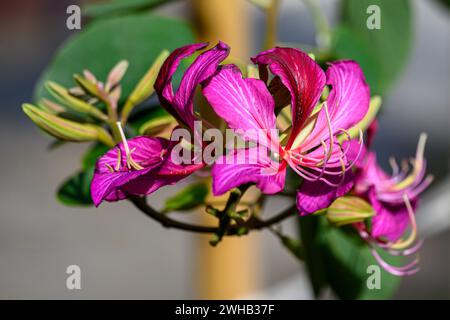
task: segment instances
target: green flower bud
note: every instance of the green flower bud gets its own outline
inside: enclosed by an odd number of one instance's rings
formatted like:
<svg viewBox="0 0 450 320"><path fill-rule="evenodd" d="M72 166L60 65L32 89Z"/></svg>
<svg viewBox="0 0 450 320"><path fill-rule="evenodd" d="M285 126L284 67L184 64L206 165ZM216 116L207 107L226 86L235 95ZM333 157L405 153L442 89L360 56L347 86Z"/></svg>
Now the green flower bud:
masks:
<svg viewBox="0 0 450 320"><path fill-rule="evenodd" d="M374 216L375 212L371 205L363 199L359 197L355 196L345 196L336 199L329 207L326 212L327 219L333 224L340 226L353 223L360 222L370 217Z"/></svg>
<svg viewBox="0 0 450 320"><path fill-rule="evenodd" d="M107 145L112 146L114 145L112 138L106 130L99 126L90 124L83 124L62 118L53 114L40 109L37 107L30 104L24 104L22 107L24 112L36 125L49 134L60 140L76 142L95 141L100 141Z"/></svg>
<svg viewBox="0 0 450 320"><path fill-rule="evenodd" d="M81 113L86 113L91 115L106 122L107 118L105 114L95 107L86 102L71 95L67 89L56 83L49 81L46 85L49 92L60 102L74 110Z"/></svg>
<svg viewBox="0 0 450 320"><path fill-rule="evenodd" d="M152 65L146 73L141 79L137 85L129 96L122 110L122 123L125 123L134 107L145 100L153 94L154 90L154 82L155 82L160 69L166 59L169 55L169 50L163 50L157 57Z"/></svg>

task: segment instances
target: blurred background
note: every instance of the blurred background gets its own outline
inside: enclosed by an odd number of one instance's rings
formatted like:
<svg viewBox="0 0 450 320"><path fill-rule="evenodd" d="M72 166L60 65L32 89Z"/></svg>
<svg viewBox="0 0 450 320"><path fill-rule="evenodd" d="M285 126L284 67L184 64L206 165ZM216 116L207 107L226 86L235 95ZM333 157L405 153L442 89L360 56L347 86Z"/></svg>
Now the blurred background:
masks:
<svg viewBox="0 0 450 320"><path fill-rule="evenodd" d="M57 49L66 39L77 32L66 29L66 6L80 3L74 0L23 0L9 1L1 0L0 5L0 59L1 63L0 84L0 135L0 298L44 298L129 298L182 299L205 297L311 299L312 294L303 266L283 248L269 232L252 233L243 243L225 238L222 261L226 261L227 293L207 283L214 283L214 254L207 244L207 238L188 233L165 229L136 210L128 203L105 204L97 209L69 208L57 203L54 193L61 180L79 167L79 159L86 147L82 145L63 146L49 153L49 138L41 134L21 110L21 103L32 101L34 85ZM419 228L426 240L421 252L421 273L403 279L395 298L450 299L450 182L448 174L450 167L450 10L438 1L413 0L413 39L411 53L401 74L385 97L375 147L379 155L379 162L387 165L389 156L394 155L398 159L413 155L420 132L428 132L429 138L426 153L430 172L438 178L425 195L418 213ZM314 24L304 2L297 0L283 0L280 9L278 39L283 42L312 44L315 40ZM261 11L242 0L245 14L235 17L237 26L242 18L250 24L249 53L254 54L261 50L265 20ZM190 1L176 1L155 10L157 14L188 20L202 14ZM66 290L66 267L73 264L80 265L82 274L82 290ZM332 26L338 14L338 0L320 1ZM265 210L288 206L283 198L273 198ZM149 198L157 207L169 190L165 189ZM287 231L296 229L292 221L285 226ZM241 272L251 276L251 281L241 279ZM240 32L239 27L229 30L231 36ZM331 293L322 298L334 298ZM253 248L245 251L246 246Z"/></svg>

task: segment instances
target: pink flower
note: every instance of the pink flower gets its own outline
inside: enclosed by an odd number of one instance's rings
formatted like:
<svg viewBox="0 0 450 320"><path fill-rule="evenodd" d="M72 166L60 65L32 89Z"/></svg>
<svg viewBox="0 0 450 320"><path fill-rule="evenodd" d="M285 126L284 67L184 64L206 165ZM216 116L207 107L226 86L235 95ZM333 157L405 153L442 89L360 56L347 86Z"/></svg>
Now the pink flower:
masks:
<svg viewBox="0 0 450 320"><path fill-rule="evenodd" d="M364 117L368 110L370 94L362 72L355 61L338 61L331 64L325 73L313 59L298 49L278 47L261 53L251 60L259 65L261 80L250 78L243 78L239 70L233 65L222 66L217 73L204 84L203 93L218 115L245 140L257 145L239 149L225 156L213 166L213 194L218 195L242 184L253 183L263 192L269 194L278 192L284 189L286 170L288 166L306 181L324 188L320 193L310 195L304 202L310 202L308 209L312 212L326 206L337 196L348 191L352 185L345 177L363 147L361 142L353 141L339 143L338 136L347 135L347 130L355 125ZM292 113L292 124L289 130L279 135L276 129L276 109L290 103ZM326 102L319 104L319 99L326 84L332 87ZM274 76L268 85L268 68ZM253 152L259 148L266 148L270 152ZM325 201L321 199L323 193L330 194ZM244 159L244 161L229 161L234 158ZM299 210L305 211L302 205L299 200ZM301 188L298 196L303 195ZM314 206L315 201L321 202Z"/></svg>
<svg viewBox="0 0 450 320"><path fill-rule="evenodd" d="M179 164L173 161L171 152L176 144L165 139L141 136L133 138L127 141L123 135L123 141L100 158L97 162L91 186L91 194L95 205L98 206L103 200L116 201L132 196L145 195L153 192L163 186L175 183L199 169L204 167L204 163L194 164ZM167 59L162 67L155 83L155 90L159 97L162 106L179 121L179 125L192 131L195 118L193 102L196 87L215 73L219 65L227 56L229 52L228 46L222 43L198 56L186 71L175 94L172 87L172 77L182 59L191 55L196 51L206 48L206 43L189 45L176 49Z"/></svg>
<svg viewBox="0 0 450 320"><path fill-rule="evenodd" d="M358 170L353 193L367 199L374 209L376 214L372 219L370 229L363 223L354 224L361 236L373 247L372 252L374 256L385 269L395 275L408 275L418 271L417 259L402 267L392 266L382 259L375 249L376 245L395 255L412 255L420 248L420 241L415 244L417 237L417 228L414 211L418 201L418 197L433 180L431 175L425 176L426 164L423 156L426 139L426 135L422 134L419 141L415 158L411 160L412 169L408 167L408 162L403 162L400 170L394 159L390 162L394 170L391 176L381 169L376 162L376 155L372 152L368 153ZM403 237L409 225L411 229L409 237Z"/></svg>

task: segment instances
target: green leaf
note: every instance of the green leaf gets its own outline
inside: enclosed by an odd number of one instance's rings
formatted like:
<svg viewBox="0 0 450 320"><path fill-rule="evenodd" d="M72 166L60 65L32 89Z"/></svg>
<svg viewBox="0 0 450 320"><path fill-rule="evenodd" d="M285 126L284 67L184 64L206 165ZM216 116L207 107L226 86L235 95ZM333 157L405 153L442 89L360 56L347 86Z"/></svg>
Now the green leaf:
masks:
<svg viewBox="0 0 450 320"><path fill-rule="evenodd" d="M174 196L166 200L164 211L168 212L170 211L189 210L194 208L200 205L204 204L206 198L209 192L209 186L204 182L200 182L198 183L192 184L183 189Z"/></svg>
<svg viewBox="0 0 450 320"><path fill-rule="evenodd" d="M298 217L301 241L303 248L303 254L306 264L310 280L313 288L314 294L316 298L321 294L322 290L326 285L326 275L322 258L319 238L320 232L319 218L316 216L306 216L304 217Z"/></svg>
<svg viewBox="0 0 450 320"><path fill-rule="evenodd" d="M365 73L373 93L385 94L396 79L405 65L411 48L412 38L412 14L409 0L342 0L342 26L337 29L334 40L333 51L337 58L353 59L359 62ZM371 30L367 28L367 19L371 14L366 12L370 4L379 6L381 14L381 29Z"/></svg>
<svg viewBox="0 0 450 320"><path fill-rule="evenodd" d="M381 273L381 288L369 290L367 286L367 280L370 275L367 271L369 266L373 265L378 266L377 262L370 252L368 245L364 243L352 227L344 228L333 227L321 216L319 225L320 233L320 245L322 256L322 260L327 281L330 286L340 299L386 299L391 297L394 293L401 279L390 274L380 267ZM398 263L399 259L391 259L391 263Z"/></svg>
<svg viewBox="0 0 450 320"><path fill-rule="evenodd" d="M93 205L90 193L90 184L92 179L93 173L93 169L86 171L80 171L68 178L60 187L57 192L57 199L62 203L69 206L88 206Z"/></svg>
<svg viewBox="0 0 450 320"><path fill-rule="evenodd" d="M439 0L440 3L446 7L446 9L450 9L450 0Z"/></svg>
<svg viewBox="0 0 450 320"><path fill-rule="evenodd" d="M373 257L367 244L363 242L355 230L351 227L336 227L331 225L324 216L307 216L298 218L305 260L309 272L315 295L319 296L323 288L330 286L336 295L342 299L387 299L393 295L400 282L400 278L389 274L380 267L381 275L381 289L368 289L367 280L371 274L367 272L369 265L379 266ZM391 257L379 252L387 262L394 264L399 264L399 257Z"/></svg>
<svg viewBox="0 0 450 320"><path fill-rule="evenodd" d="M90 186L93 175L95 165L99 157L108 151L109 147L101 143L97 143L90 147L83 157L82 162L82 169L67 179L59 188L57 192L57 199L62 203L69 206L88 206L93 205L90 193Z"/></svg>
<svg viewBox="0 0 450 320"><path fill-rule="evenodd" d="M136 12L150 9L165 3L170 2L170 0L113 0L109 1L104 1L101 3L92 4L88 5L83 9L83 13L92 18L96 18L113 15L120 14L127 14L132 12Z"/></svg>
<svg viewBox="0 0 450 320"><path fill-rule="evenodd" d="M98 159L107 152L110 148L110 147L100 143L96 143L98 144L95 144L87 151L83 157L82 162L82 167L83 169L88 171L92 169L95 165Z"/></svg>
<svg viewBox="0 0 450 320"><path fill-rule="evenodd" d="M90 70L99 80L104 81L108 75L109 71L120 61L125 59L130 63L128 71L121 82L122 92L121 104L128 97L143 75L151 66L163 49L172 50L176 48L196 41L188 24L173 19L146 14L142 15L127 16L104 19L92 22L81 31L70 38L57 52L52 62L43 73L35 89L35 99L48 96L44 89L44 83L50 80L56 82L65 87L73 87L73 75L78 74L85 69Z"/></svg>

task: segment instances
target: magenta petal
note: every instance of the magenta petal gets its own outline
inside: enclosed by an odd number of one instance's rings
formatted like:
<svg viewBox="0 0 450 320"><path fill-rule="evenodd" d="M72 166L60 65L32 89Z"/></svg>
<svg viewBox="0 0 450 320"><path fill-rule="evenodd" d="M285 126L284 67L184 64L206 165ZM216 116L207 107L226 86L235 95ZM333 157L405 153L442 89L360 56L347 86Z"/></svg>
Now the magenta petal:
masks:
<svg viewBox="0 0 450 320"><path fill-rule="evenodd" d="M187 177L195 171L204 167L204 164L189 165L177 164L173 163L168 157L162 165L149 171L145 174L141 175L135 179L132 180L121 188L121 191L129 195L146 195L155 191L164 186L172 185Z"/></svg>
<svg viewBox="0 0 450 320"><path fill-rule="evenodd" d="M273 74L278 76L291 95L291 101L293 120L293 127L291 137L287 144L288 148L292 144L295 138L304 125L306 120L319 100L325 84L325 74L318 64L305 53L297 49L276 47L276 48L263 52L251 59L261 67L267 65Z"/></svg>
<svg viewBox="0 0 450 320"><path fill-rule="evenodd" d="M192 128L195 119L193 109L193 102L196 86L214 74L219 64L228 56L229 48L226 44L220 42L213 48L206 51L197 57L184 74L177 92L174 95L172 85L172 77L182 59L191 55L198 50L204 49L208 45L205 43L190 45L177 49L167 58L161 69L155 84L155 89L164 108L182 123Z"/></svg>
<svg viewBox="0 0 450 320"><path fill-rule="evenodd" d="M372 228L371 233L374 238L383 237L390 241L395 242L403 235L409 225L410 221L407 209L404 204L392 205L378 201L374 190L369 191L369 197L371 204L377 214L372 219ZM416 200L411 203L414 209L416 206Z"/></svg>
<svg viewBox="0 0 450 320"><path fill-rule="evenodd" d="M340 128L349 129L355 125L364 118L368 110L370 101L370 90L365 80L364 74L358 64L354 61L338 61L331 64L326 72L327 80L327 84L332 88L328 97L327 102L333 129L337 130Z"/></svg>
<svg viewBox="0 0 450 320"><path fill-rule="evenodd" d="M331 90L327 100L327 105L331 126L331 130L335 135L341 129L348 130L362 120L368 110L370 101L370 90L365 80L362 70L356 62L352 61L339 61L331 64L326 73L327 79L327 85L331 85ZM310 135L304 142L303 147L307 149L317 146L322 140L326 141L330 136L325 108L322 108L320 112L314 128Z"/></svg>
<svg viewBox="0 0 450 320"><path fill-rule="evenodd" d="M380 186L384 183L389 180L389 176L378 166L376 159L376 154L373 152L367 152L363 160L357 162L357 166L359 168L356 180L356 191L360 193L364 193L368 191L371 186L375 187Z"/></svg>
<svg viewBox="0 0 450 320"><path fill-rule="evenodd" d="M274 110L274 101L263 81L251 78L242 78L242 75L238 68L233 65L226 65L204 85L203 93L217 114L227 122L228 126L232 129L238 129L247 131L244 138L259 142L264 145L270 145L260 140L267 138L267 134L259 136L257 135L267 132L274 148L278 148L278 133L272 135L270 131L276 129L276 120Z"/></svg>
<svg viewBox="0 0 450 320"><path fill-rule="evenodd" d="M337 187L333 187L322 181L309 181L305 180L297 192L297 205L300 215L305 216L313 213L319 210L329 207L336 198L341 197L348 193L354 185L354 176L352 172L347 172L343 182ZM325 176L326 179L334 183L338 183L342 177L338 176Z"/></svg>
<svg viewBox="0 0 450 320"><path fill-rule="evenodd" d="M286 170L281 168L266 155L267 151L265 148L251 148L249 149L240 149L219 159L212 169L213 185L213 195L220 195L231 189L247 183L255 183L258 188L264 193L269 194L273 194L282 191L284 187Z"/></svg>
<svg viewBox="0 0 450 320"><path fill-rule="evenodd" d="M119 189L131 181L145 174L161 165L163 161L162 154L169 146L169 141L159 138L154 138L142 136L127 140L130 150L134 150L132 153L132 159L144 169L140 170L128 169L125 149L123 143L118 144L117 146L110 150L97 161L91 186L91 195L94 203L97 207L104 199L111 201L123 199L127 196ZM119 168L117 167L119 151L121 155ZM116 171L111 172L108 166Z"/></svg>
<svg viewBox="0 0 450 320"><path fill-rule="evenodd" d="M177 119L182 122L184 121L180 115L178 114L183 112L177 109L178 106L171 106L174 98L172 79L182 59L190 56L197 51L207 47L208 43L199 43L197 44L192 44L181 47L174 50L165 61L160 70L154 85L155 91L157 93L161 103L164 108Z"/></svg>

